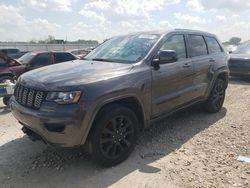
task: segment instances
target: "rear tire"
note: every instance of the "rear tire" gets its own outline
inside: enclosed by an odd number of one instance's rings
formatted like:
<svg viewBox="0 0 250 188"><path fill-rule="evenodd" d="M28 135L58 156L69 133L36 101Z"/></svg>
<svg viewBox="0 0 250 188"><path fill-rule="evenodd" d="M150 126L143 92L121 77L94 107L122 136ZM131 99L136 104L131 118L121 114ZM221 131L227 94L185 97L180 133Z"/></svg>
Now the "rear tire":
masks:
<svg viewBox="0 0 250 188"><path fill-rule="evenodd" d="M120 105L113 104L106 107L100 111L93 125L94 126L91 132L90 145L90 152L94 160L98 163L104 166L114 166L124 161L130 154L134 149L136 143L138 131L138 120L134 112L128 108Z"/></svg>
<svg viewBox="0 0 250 188"><path fill-rule="evenodd" d="M206 112L211 113L215 113L220 111L223 105L225 97L225 93L226 87L225 81L220 78L218 78L215 83L213 88L210 94L208 99L207 100L204 104L204 108Z"/></svg>

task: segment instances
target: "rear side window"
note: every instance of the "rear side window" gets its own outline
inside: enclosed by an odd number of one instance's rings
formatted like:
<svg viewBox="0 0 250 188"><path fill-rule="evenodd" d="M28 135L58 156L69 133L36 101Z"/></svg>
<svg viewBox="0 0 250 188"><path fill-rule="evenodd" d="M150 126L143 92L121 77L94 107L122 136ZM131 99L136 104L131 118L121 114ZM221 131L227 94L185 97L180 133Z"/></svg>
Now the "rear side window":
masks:
<svg viewBox="0 0 250 188"><path fill-rule="evenodd" d="M197 35L189 35L189 41L190 51L190 55L191 57L195 57L199 56L206 55L208 54L207 49L207 47L204 39L203 36Z"/></svg>
<svg viewBox="0 0 250 188"><path fill-rule="evenodd" d="M212 54L222 52L222 50L219 44L215 38L211 37L205 37L206 43L207 41L208 50L209 54Z"/></svg>
<svg viewBox="0 0 250 188"><path fill-rule="evenodd" d="M160 50L162 51L165 50L172 50L176 51L178 58L179 59L183 59L187 57L186 54L186 49L184 37L183 35L174 35L170 37L169 37L165 43L163 45Z"/></svg>
<svg viewBox="0 0 250 188"><path fill-rule="evenodd" d="M72 55L68 53L55 53L54 55L55 59L55 63L59 63L69 61L75 60L75 57Z"/></svg>
<svg viewBox="0 0 250 188"><path fill-rule="evenodd" d="M51 65L51 55L48 53L44 53L42 54L38 54L32 61L31 65L34 66L42 66Z"/></svg>

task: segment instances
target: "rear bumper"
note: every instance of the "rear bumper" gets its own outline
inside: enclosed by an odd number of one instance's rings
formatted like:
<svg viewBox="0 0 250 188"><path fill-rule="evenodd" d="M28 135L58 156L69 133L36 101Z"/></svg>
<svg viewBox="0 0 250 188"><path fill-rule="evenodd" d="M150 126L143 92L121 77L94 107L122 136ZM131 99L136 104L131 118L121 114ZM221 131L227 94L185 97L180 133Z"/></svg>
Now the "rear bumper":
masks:
<svg viewBox="0 0 250 188"><path fill-rule="evenodd" d="M13 96L10 100L10 105L12 113L17 120L25 127L29 129L41 137L44 141L50 145L58 147L76 147L80 145L83 137L84 133L82 133L83 119L85 114L84 110L81 110L80 105L76 104L77 105L69 105L61 106L54 103L44 103L39 110L30 109L21 105L16 101Z"/></svg>
<svg viewBox="0 0 250 188"><path fill-rule="evenodd" d="M250 69L248 72L247 70L241 71L238 70L233 68L230 68L230 76L250 76Z"/></svg>
<svg viewBox="0 0 250 188"><path fill-rule="evenodd" d="M232 76L250 76L250 66L242 65L237 65L236 63L234 64L229 62L229 68L231 77Z"/></svg>

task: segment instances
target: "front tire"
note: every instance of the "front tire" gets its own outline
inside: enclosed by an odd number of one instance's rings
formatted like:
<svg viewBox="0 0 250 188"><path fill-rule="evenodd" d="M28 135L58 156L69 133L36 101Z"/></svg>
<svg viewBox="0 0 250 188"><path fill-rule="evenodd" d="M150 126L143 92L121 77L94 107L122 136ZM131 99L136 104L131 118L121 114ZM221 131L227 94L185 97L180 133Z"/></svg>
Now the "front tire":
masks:
<svg viewBox="0 0 250 188"><path fill-rule="evenodd" d="M9 103L10 97L4 97L3 99L3 103L4 105L9 106Z"/></svg>
<svg viewBox="0 0 250 188"><path fill-rule="evenodd" d="M210 94L208 99L207 100L204 105L204 109L209 113L215 113L220 111L223 105L225 97L225 93L226 87L225 81L219 78L216 81L214 86Z"/></svg>
<svg viewBox="0 0 250 188"><path fill-rule="evenodd" d="M93 159L98 163L105 166L114 166L124 161L130 154L133 150L136 144L137 137L138 131L138 120L134 112L128 108L123 106L114 104L115 105L110 105L101 110L96 119L93 126L94 126L91 132L90 145L91 154Z"/></svg>

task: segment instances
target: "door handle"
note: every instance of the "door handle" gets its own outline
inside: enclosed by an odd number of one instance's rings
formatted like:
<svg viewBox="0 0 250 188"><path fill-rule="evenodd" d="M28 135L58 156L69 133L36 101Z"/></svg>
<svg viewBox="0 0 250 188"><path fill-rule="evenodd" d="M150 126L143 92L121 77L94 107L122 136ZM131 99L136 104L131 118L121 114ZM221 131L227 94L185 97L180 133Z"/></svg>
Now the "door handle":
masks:
<svg viewBox="0 0 250 188"><path fill-rule="evenodd" d="M214 63L215 61L215 60L211 58L209 61L209 62Z"/></svg>
<svg viewBox="0 0 250 188"><path fill-rule="evenodd" d="M183 66L183 68L187 68L191 67L191 64L189 63L185 63Z"/></svg>

